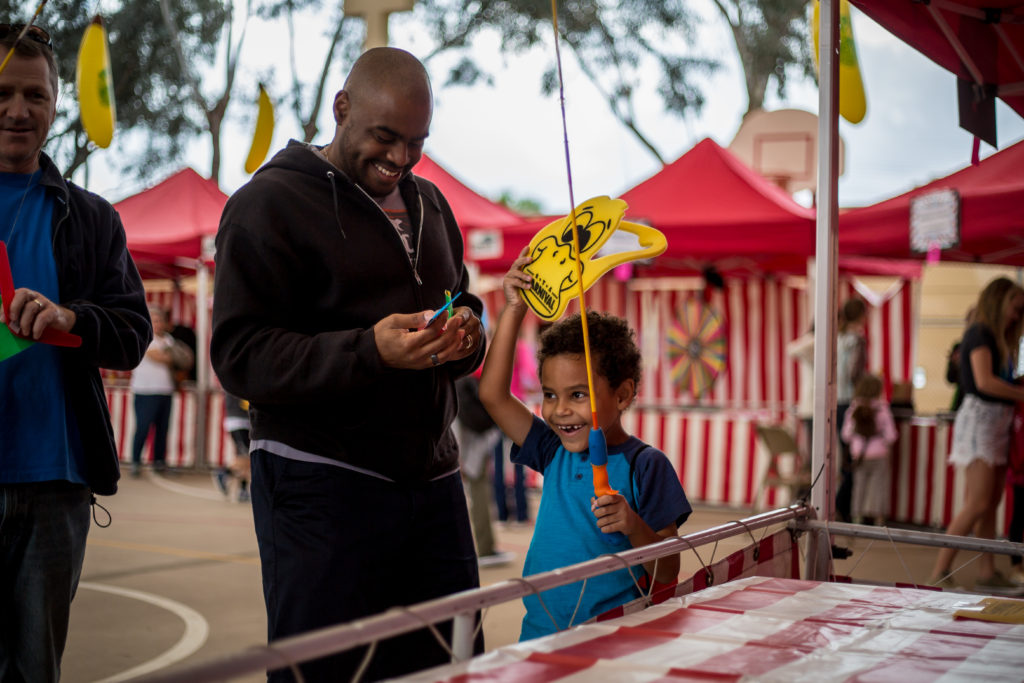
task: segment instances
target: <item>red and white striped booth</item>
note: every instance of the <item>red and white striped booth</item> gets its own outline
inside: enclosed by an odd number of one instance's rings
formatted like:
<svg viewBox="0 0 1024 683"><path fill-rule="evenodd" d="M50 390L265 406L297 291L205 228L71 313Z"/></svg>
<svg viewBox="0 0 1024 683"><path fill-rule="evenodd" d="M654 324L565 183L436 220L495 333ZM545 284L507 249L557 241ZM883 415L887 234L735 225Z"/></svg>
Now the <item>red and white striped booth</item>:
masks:
<svg viewBox="0 0 1024 683"><path fill-rule="evenodd" d="M704 290L701 278L637 278L625 282L606 276L587 292L588 307L624 316L637 331L645 366L636 408L626 413L626 428L666 452L676 468L689 497L697 502L745 507L752 505L769 456L756 437L755 424L783 422L795 428L792 411L799 397L797 364L785 354L785 345L811 326L803 278L789 277L753 279L726 278L724 288L713 292L710 303L721 313L727 326L728 365L710 392L698 402L674 386L670 378L665 336L683 300ZM894 451L890 520L939 527L947 526L962 498L963 479L945 463L951 436L949 421L923 417L900 423L900 441ZM870 368L890 382L907 380L913 366L916 283L907 279L869 310L867 329ZM195 453L198 397L193 389L179 390L173 404L168 460L172 466L220 465L234 457L233 447L223 429L223 399L218 389L208 396L205 425L206 456L198 462ZM122 377L107 389L116 437L125 463L129 460L134 421L128 386ZM153 292L149 298L172 311L172 321L195 325L195 297L179 291ZM766 502L769 506L788 503L786 491L770 488ZM500 291L492 291L483 296L492 315L500 308ZM840 283L840 301L854 294L857 284L849 278Z"/></svg>
<svg viewBox="0 0 1024 683"><path fill-rule="evenodd" d="M698 402L674 385L670 377L666 335L684 299L700 295L704 287L702 278L638 278L624 282L605 276L587 292L587 308L625 317L636 331L645 364L636 407L625 415L626 429L662 449L674 463L689 496L699 502L750 507L767 466L768 453L756 438L755 424L784 422L795 428L793 413L799 390L797 363L786 355L784 346L810 328L810 319L804 278L784 277L755 279L726 278L724 287L711 293L711 303L725 319L728 342L728 364L710 392ZM907 381L913 364L916 284L905 279L869 308L867 325L869 368L883 377L888 387L895 381ZM502 305L500 290L484 295L489 310L493 315ZM840 285L840 301L854 294L857 282L846 278ZM782 489L769 491L768 504L786 503Z"/></svg>
<svg viewBox="0 0 1024 683"><path fill-rule="evenodd" d="M173 467L206 466L219 466L229 463L235 456L233 443L223 428L224 410L222 390L214 388L208 392L203 420L199 419L199 396L193 383L186 383L172 398L171 422L168 437L167 463ZM105 376L106 394L121 461L126 463L130 461L135 428L133 398L128 386L130 373L106 371ZM147 300L169 311L171 322L196 329L197 313L196 308L197 296L178 288L147 291ZM204 434L205 457L197 458L196 451L199 440L197 433L201 428ZM143 461L147 462L151 456L148 443L143 452Z"/></svg>
<svg viewBox="0 0 1024 683"><path fill-rule="evenodd" d="M196 458L197 438L201 423L198 418L198 394L194 388L182 388L175 393L172 400L171 422L168 435L167 462L171 467L220 466L229 463L235 456L233 442L223 427L224 411L223 393L218 390L209 392L204 428L206 455L204 459ZM135 421L132 394L125 383L107 384L106 393L120 459L124 463L130 462L132 445L135 431ZM143 462L149 462L151 445L148 441L143 451Z"/></svg>

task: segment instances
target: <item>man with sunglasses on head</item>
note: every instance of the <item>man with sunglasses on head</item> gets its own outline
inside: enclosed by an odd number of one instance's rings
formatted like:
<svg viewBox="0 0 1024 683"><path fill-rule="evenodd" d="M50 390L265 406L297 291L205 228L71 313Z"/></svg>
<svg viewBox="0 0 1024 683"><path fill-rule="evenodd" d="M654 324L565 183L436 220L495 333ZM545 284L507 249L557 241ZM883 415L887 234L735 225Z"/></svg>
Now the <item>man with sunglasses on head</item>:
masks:
<svg viewBox="0 0 1024 683"><path fill-rule="evenodd" d="M13 52L0 75L0 241L6 243L15 294L0 309L0 333L7 349L19 343L12 334L35 341L48 329L78 335L82 344L75 349L38 342L0 361L0 681L57 682L68 628L70 606L81 573L94 494L111 495L116 491L119 465L99 367L132 370L142 359L152 335L141 279L126 247L125 232L110 203L66 181L42 148L55 117L59 78L48 34L38 27L0 24L0 62Z"/></svg>
<svg viewBox="0 0 1024 683"><path fill-rule="evenodd" d="M322 147L292 141L227 201L218 231L211 359L225 390L250 401L252 497L271 641L478 586L478 568L458 464L458 448L450 427L457 409L454 380L473 371L483 360L482 302L470 293L462 237L451 210L436 186L410 172L421 156L433 112L428 73L414 55L392 48L375 48L359 57L332 106L337 125L332 142ZM393 677L450 660L450 656L426 629L377 643L363 680ZM348 681L359 668L366 647L300 665L305 681ZM271 680L293 680L288 667L271 673ZM446 302L449 289L454 307L429 320ZM451 622L439 629L450 640Z"/></svg>

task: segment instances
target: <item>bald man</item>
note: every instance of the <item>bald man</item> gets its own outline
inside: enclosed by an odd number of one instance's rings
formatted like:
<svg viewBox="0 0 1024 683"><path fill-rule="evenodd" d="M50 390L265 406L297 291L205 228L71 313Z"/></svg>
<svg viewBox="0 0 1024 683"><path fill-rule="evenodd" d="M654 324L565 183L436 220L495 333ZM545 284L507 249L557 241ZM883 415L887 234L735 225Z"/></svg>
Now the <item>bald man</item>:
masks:
<svg viewBox="0 0 1024 683"><path fill-rule="evenodd" d="M250 402L252 499L261 560L270 641L479 586L478 570L458 465L457 445L450 428L457 409L454 380L475 370L484 356L480 301L469 293L461 235L449 205L434 184L412 173L430 129L433 96L425 68L411 53L379 47L361 55L334 101L335 134L326 147L292 141L232 196L225 208L218 233L211 358L225 390ZM379 644L366 673L369 680L397 676L448 661L448 655L426 630ZM302 665L306 681L347 681L362 660L363 648ZM429 320L445 303L445 290L460 294L455 309ZM271 680L293 680L289 669L269 673Z"/></svg>

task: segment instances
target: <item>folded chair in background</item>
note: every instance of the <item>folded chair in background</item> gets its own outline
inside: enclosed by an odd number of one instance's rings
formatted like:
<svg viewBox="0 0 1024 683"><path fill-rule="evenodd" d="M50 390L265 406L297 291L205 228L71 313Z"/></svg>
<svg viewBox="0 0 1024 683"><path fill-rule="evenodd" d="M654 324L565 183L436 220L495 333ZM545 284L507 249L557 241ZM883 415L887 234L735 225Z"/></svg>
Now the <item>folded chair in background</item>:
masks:
<svg viewBox="0 0 1024 683"><path fill-rule="evenodd" d="M784 426L759 424L756 428L756 433L768 452L768 463L753 502L755 510L764 509L769 488L783 487L789 489L789 503L799 498L810 485L811 480L810 463L802 454L792 432Z"/></svg>

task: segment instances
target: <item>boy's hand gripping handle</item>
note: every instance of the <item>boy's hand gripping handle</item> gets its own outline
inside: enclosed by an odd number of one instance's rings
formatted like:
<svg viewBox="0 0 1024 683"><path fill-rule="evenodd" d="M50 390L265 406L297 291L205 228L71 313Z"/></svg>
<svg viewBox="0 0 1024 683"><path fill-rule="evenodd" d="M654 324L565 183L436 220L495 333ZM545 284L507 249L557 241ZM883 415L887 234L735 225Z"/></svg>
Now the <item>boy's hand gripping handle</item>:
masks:
<svg viewBox="0 0 1024 683"><path fill-rule="evenodd" d="M607 471L607 445L605 437L600 427L593 427L589 434L589 453L592 466L592 472L595 498L605 495L616 495L618 491L611 488ZM613 544L617 543L622 536L620 532L602 533L601 536L606 543Z"/></svg>

